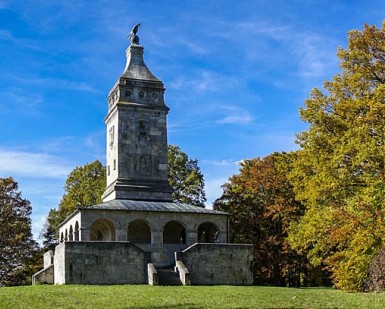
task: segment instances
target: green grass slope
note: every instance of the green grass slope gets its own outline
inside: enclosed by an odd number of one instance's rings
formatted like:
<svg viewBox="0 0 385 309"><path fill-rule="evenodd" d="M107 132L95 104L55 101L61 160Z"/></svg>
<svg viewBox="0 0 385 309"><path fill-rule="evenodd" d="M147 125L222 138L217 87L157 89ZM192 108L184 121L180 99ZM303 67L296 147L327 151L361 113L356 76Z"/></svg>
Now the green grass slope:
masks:
<svg viewBox="0 0 385 309"><path fill-rule="evenodd" d="M144 285L96 286L82 285L51 286L41 285L39 286L12 287L0 288L0 308L94 308L190 308L194 309L205 308L331 308L385 308L385 293L347 293L332 289L320 289L316 288L304 289L267 287L209 286L156 287Z"/></svg>

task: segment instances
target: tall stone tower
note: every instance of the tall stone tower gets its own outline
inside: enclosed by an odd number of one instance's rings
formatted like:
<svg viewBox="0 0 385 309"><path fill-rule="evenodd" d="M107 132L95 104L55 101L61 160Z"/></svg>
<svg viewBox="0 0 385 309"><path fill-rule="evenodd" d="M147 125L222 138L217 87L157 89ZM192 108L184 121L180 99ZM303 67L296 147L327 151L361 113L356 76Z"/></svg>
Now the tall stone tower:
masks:
<svg viewBox="0 0 385 309"><path fill-rule="evenodd" d="M59 224L60 243L55 247L55 253L49 251L44 256L44 269L33 275L33 282L63 284L176 284L184 284L211 285L215 284L238 285L252 284L253 278L251 263L254 250L252 245L236 244L228 244L229 234L229 220L228 213L172 201L172 191L168 181L167 138L166 116L169 110L164 101L164 84L150 72L143 60L143 50L137 35L139 24L134 26L130 34L131 46L126 50L127 66L108 95L108 111L105 121L107 128L107 186L103 196L103 202L92 206L78 208Z"/></svg>
<svg viewBox="0 0 385 309"><path fill-rule="evenodd" d="M167 126L166 117L169 110L164 101L164 85L147 67L143 59L143 48L139 43L139 39L136 33L131 32L131 44L126 51L127 62L124 71L109 93L108 100L108 113L105 119L107 130L107 187L102 197L104 202L116 199L125 199L149 201L172 201L172 189L168 182L167 135Z"/></svg>

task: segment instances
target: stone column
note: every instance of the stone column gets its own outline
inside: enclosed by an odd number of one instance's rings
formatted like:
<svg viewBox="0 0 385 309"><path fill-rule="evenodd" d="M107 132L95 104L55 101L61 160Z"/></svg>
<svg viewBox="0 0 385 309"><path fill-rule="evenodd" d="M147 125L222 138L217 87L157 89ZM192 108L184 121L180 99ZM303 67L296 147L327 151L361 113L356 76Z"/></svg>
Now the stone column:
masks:
<svg viewBox="0 0 385 309"><path fill-rule="evenodd" d="M190 246L198 242L198 231L196 230L186 230L186 245Z"/></svg>
<svg viewBox="0 0 385 309"><path fill-rule="evenodd" d="M227 236L227 231L225 230L221 230L217 232L219 233L218 237L218 243L225 243L229 242L227 240L228 237Z"/></svg>
<svg viewBox="0 0 385 309"><path fill-rule="evenodd" d="M79 237L80 241L90 241L90 232L89 230L84 228L80 228L79 231Z"/></svg>
<svg viewBox="0 0 385 309"><path fill-rule="evenodd" d="M117 228L116 230L115 241L127 241L127 229L125 228Z"/></svg>
<svg viewBox="0 0 385 309"><path fill-rule="evenodd" d="M151 234L152 254L152 261L155 265L164 263L165 258L163 252L163 229L152 229Z"/></svg>

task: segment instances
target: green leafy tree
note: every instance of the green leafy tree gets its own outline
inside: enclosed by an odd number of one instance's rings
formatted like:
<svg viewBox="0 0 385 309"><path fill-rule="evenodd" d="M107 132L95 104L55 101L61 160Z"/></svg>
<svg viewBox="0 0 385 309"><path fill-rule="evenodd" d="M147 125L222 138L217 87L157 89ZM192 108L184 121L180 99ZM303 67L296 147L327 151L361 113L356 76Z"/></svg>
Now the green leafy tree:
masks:
<svg viewBox="0 0 385 309"><path fill-rule="evenodd" d="M29 270L29 266L38 249L37 244L33 239L31 229L31 220L30 218L32 209L29 201L23 198L21 194L18 190L18 184L10 177L8 178L0 178L0 286L4 286L25 284L30 274Z"/></svg>
<svg viewBox="0 0 385 309"><path fill-rule="evenodd" d="M289 226L292 221L298 219L303 213L303 206L296 200L292 187L287 178L294 154L275 153L262 159L258 158L250 160L246 160L241 163L239 174L233 175L223 187L223 195L214 202L214 209L230 212L231 242L254 244L254 263L255 283L262 284L284 286L296 286L305 285L310 283L315 284L312 280L309 272L314 272L305 258L291 249L286 239Z"/></svg>
<svg viewBox="0 0 385 309"><path fill-rule="evenodd" d="M333 275L335 286L345 290L363 290L367 278L368 268L375 254L383 244L385 236L384 208L385 190L385 29L366 25L362 31L356 30L350 31L348 35L349 43L347 49L339 48L337 55L340 60L341 73L334 76L332 81L324 82L324 91L315 88L300 111L301 118L310 125L308 130L298 135L298 143L300 147L291 177L297 197L306 207L305 215L296 223L292 225L289 235L291 245L301 252L306 253L314 265L326 264Z"/></svg>
<svg viewBox="0 0 385 309"><path fill-rule="evenodd" d="M168 145L168 152L169 174L168 180L173 189L173 199L178 202L190 204L197 206L203 207L205 206L206 198L204 188L204 178L198 165L198 161L190 159L185 152L183 152L178 146Z"/></svg>
<svg viewBox="0 0 385 309"><path fill-rule="evenodd" d="M59 239L57 233L57 227L63 219L63 218L59 216L59 211L56 209L50 209L45 223L39 237L43 240L43 247L52 251L59 242Z"/></svg>

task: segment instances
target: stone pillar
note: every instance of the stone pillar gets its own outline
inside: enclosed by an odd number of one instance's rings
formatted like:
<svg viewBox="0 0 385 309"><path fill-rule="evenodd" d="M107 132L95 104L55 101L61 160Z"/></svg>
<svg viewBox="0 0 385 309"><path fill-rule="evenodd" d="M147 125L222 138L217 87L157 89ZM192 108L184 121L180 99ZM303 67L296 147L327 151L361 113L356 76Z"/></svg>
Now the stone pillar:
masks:
<svg viewBox="0 0 385 309"><path fill-rule="evenodd" d="M218 243L228 243L227 239L228 239L227 235L227 231L225 230L219 230L221 231L217 231L219 232L218 239Z"/></svg>
<svg viewBox="0 0 385 309"><path fill-rule="evenodd" d="M84 228L80 228L79 231L79 235L80 233L79 237L80 241L90 241L90 232L89 230Z"/></svg>
<svg viewBox="0 0 385 309"><path fill-rule="evenodd" d="M196 230L186 230L186 245L189 246L190 246L198 242L198 231Z"/></svg>
<svg viewBox="0 0 385 309"><path fill-rule="evenodd" d="M156 265L158 265L166 262L166 259L163 253L163 229L152 229L151 237L152 251L152 262Z"/></svg>
<svg viewBox="0 0 385 309"><path fill-rule="evenodd" d="M116 236L115 241L127 241L127 229L125 228L117 228L116 231Z"/></svg>

